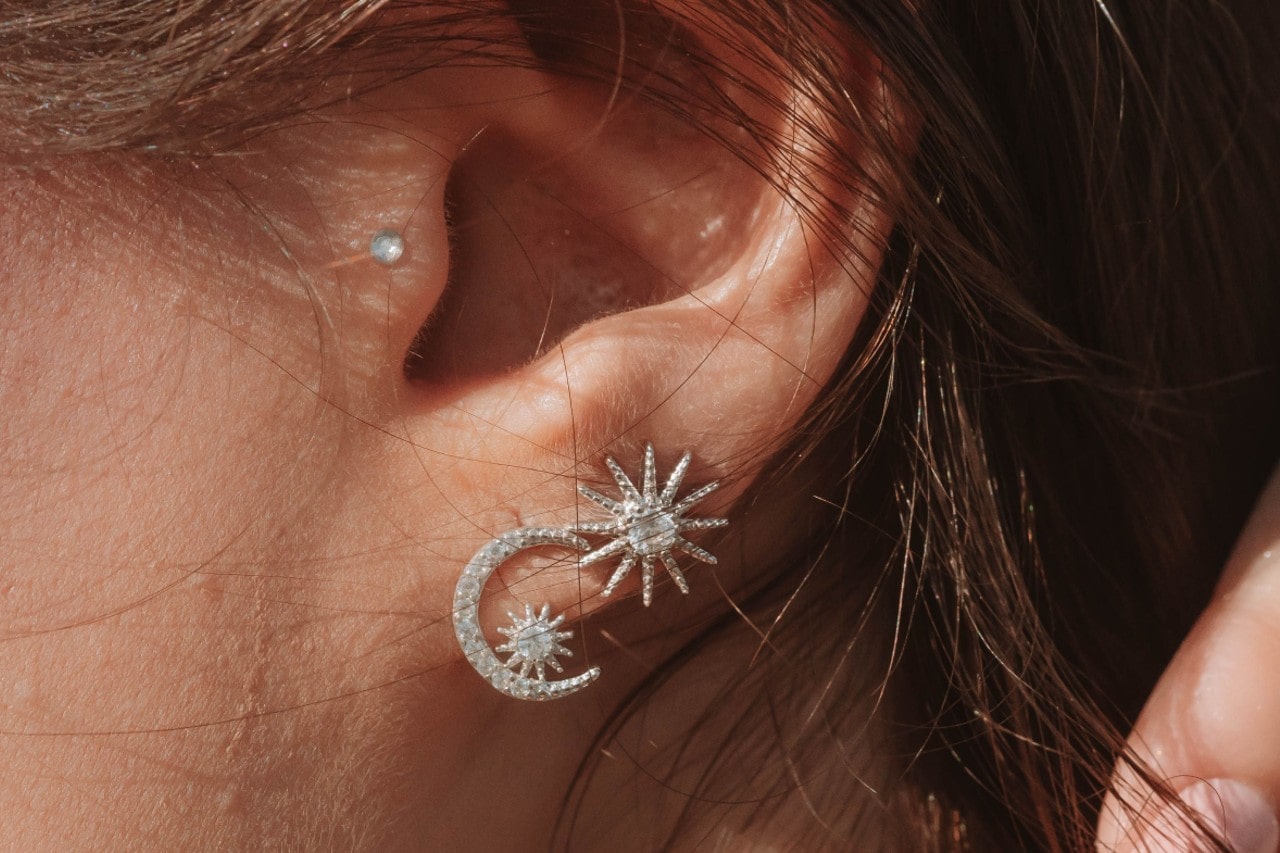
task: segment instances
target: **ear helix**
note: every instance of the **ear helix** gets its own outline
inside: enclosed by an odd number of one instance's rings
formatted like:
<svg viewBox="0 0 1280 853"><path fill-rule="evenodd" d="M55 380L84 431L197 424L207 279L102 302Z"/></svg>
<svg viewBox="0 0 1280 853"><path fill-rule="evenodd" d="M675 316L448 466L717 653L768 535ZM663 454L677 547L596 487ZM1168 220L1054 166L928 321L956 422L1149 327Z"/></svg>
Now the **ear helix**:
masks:
<svg viewBox="0 0 1280 853"><path fill-rule="evenodd" d="M656 564L659 560L682 593L688 594L689 586L672 551L679 551L704 563L716 564L715 556L686 539L683 534L726 526L728 521L722 518L686 518L685 513L719 486L717 482L708 483L677 502L676 496L693 457L686 451L659 492L653 445L646 444L639 488L611 457L604 460L618 487L619 498L609 498L584 485L578 487L581 494L607 511L613 518L560 528L522 527L500 534L480 549L463 570L455 589L453 615L455 634L470 665L496 689L514 698L538 701L560 698L583 689L601 675L600 667L592 666L584 673L562 680L546 680L546 668L563 672L559 658L573 655L561 642L574 636L571 631L559 630L565 615L550 616L550 605L543 603L538 611L526 602L523 616L510 612L511 625L498 630L509 639L495 648L490 646L481 632L478 609L484 586L497 567L525 548L556 547L580 553L591 551L577 560L580 567L619 556L619 564L600 593L607 598L639 562L641 568L643 605L651 606ZM581 534L613 537L593 550ZM504 661L498 657L499 652L510 656Z"/></svg>

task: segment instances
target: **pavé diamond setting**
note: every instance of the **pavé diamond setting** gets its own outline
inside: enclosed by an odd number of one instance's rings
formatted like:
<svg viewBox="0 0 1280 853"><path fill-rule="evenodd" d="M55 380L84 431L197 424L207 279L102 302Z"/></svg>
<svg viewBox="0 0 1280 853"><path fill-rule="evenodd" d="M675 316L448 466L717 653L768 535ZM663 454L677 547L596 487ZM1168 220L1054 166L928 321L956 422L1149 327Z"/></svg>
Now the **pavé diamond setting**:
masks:
<svg viewBox="0 0 1280 853"><path fill-rule="evenodd" d="M464 569L456 585L453 610L455 634L466 658L473 668L496 689L514 698L533 701L544 701L570 695L590 684L600 675L600 668L593 666L586 672L568 679L549 681L545 679L546 656L542 658L543 667L536 677L529 677L524 657L519 655L519 645L508 661L502 661L486 640L481 629L478 610L485 583L499 565L525 549L544 546L557 546L575 551L587 551L587 542L570 531L554 528L523 527L503 533L482 547ZM532 651L559 645L553 625L548 639L539 644L532 635L526 635L526 649ZM517 634L525 629L518 622L512 627ZM514 638L508 633L509 642L498 648L504 650ZM512 671L515 666L520 666L524 672Z"/></svg>
<svg viewBox="0 0 1280 853"><path fill-rule="evenodd" d="M495 648L489 645L480 627L479 606L485 584L497 567L524 549L552 546L586 554L577 561L581 567L621 554L621 560L600 594L610 596L638 562L641 566L643 604L651 606L656 562L660 560L679 589L688 594L688 583L671 552L680 551L708 564L717 562L712 554L686 540L682 534L726 526L724 518L684 518L685 513L719 486L716 482L706 484L676 503L676 495L692 460L686 451L659 492L653 446L645 444L641 487L637 488L613 458L605 461L620 491L620 500L611 499L585 486L578 487L581 494L610 512L612 520L587 522L567 528L524 527L501 533L478 551L464 569L455 588L453 619L456 637L469 664L498 691L518 699L541 701L563 697L583 689L601 675L598 665L567 679L547 680L547 669L563 672L559 658L573 655L562 643L574 636L572 631L560 629L566 615L551 616L550 605L543 603L538 611L525 603L523 616L509 612L510 625L497 630L508 639ZM580 534L605 534L614 537L606 544L593 550ZM509 655L504 662L498 654Z"/></svg>

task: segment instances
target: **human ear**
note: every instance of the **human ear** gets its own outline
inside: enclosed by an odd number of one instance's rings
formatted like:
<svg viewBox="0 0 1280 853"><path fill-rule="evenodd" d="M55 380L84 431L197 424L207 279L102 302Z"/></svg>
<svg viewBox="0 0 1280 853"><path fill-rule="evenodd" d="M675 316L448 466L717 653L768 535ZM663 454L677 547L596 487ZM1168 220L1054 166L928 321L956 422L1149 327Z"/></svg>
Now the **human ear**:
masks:
<svg viewBox="0 0 1280 853"><path fill-rule="evenodd" d="M891 215L865 188L812 179L826 165L797 158L783 172L763 174L699 132L676 126L641 99L616 107L600 121L600 93L568 88L544 97L532 120L488 125L455 164L445 195L453 231L448 285L406 351L405 440L432 453L467 460L468 486L517 515L497 524L562 524L599 517L599 509L573 493L577 481L612 489L602 458L612 454L638 483L644 442L656 445L660 469L667 470L686 449L697 459L689 483L729 476L713 516L749 484L752 463L777 446L835 370L866 307ZM538 572L539 596L561 609L576 604L596 605L612 566L593 567L584 578L566 563L560 586L553 571ZM855 246L830 247L806 217L825 204L841 205L850 216ZM803 99L787 93L796 113L775 115L775 136L799 139L810 121Z"/></svg>
<svg viewBox="0 0 1280 853"><path fill-rule="evenodd" d="M244 390L297 405L297 415L262 417L265 430L296 421L308 430L307 454L342 446L343 459L312 464L350 473L341 489L382 528L425 546L447 577L493 532L526 523L564 524L589 511L574 488L579 481L607 483L601 457L609 452L636 471L645 441L667 467L686 449L695 456L689 485L732 475L709 511L716 514L751 482L751 462L779 443L831 375L864 312L892 217L874 150L829 120L827 109L787 73L787 62L752 43L697 37L716 23L702 4L682 4L628 23L630 62L615 80L579 79L545 70L544 56L563 55L495 16L492 39L512 55L493 65L437 68L376 89L204 162L143 205L129 241L113 233L118 197L75 236L86 254L109 262L112 286L148 295L160 319L173 309L158 281L182 292L182 314L194 319L187 378L233 365ZM883 81L862 62L841 94L884 124L900 123ZM387 226L402 233L408 251L389 269L368 259L368 238ZM204 417L205 399L168 397L169 417ZM32 282L57 278L62 260L31 253ZM333 530L340 539L375 527L354 517ZM180 386L197 391L220 383L212 376ZM121 330L113 340L140 340L136 331Z"/></svg>
<svg viewBox="0 0 1280 853"><path fill-rule="evenodd" d="M398 601L446 610L460 569L491 537L529 524L560 527L600 517L575 486L609 486L602 458L611 454L636 478L645 442L653 443L663 473L689 450L688 489L717 478L726 482L702 514L720 517L834 373L865 310L893 214L884 188L892 183L873 151L828 118L830 110L786 73L786 62L758 47L709 39L673 50L666 36L652 38L644 68L596 81L546 71L536 57L488 66L436 69L378 89L252 145L254 154L219 160L219 175L258 215L232 237L259 261L257 278L232 292L259 316L290 319L268 326L230 323L227 331L318 401L307 448L343 447L325 487L340 495L339 517L325 516L326 536L346 546L400 542L388 572ZM597 606L612 567L562 564L536 574L537 597L557 610ZM864 62L842 91L873 124L902 124L881 78ZM368 260L368 237L388 226L404 235L406 255L390 268ZM688 60L697 52L709 55L714 74ZM664 11L674 19L700 8L690 3ZM492 610L509 609L498 584Z"/></svg>
<svg viewBox="0 0 1280 853"><path fill-rule="evenodd" d="M686 450L695 456L688 485L728 478L707 514L716 515L750 484L753 466L779 443L832 375L865 310L892 218L881 184L873 190L863 179L877 169L869 154L861 175L832 173L831 144L857 145L828 124L822 109L790 80L747 66L746 57L730 52L717 59L742 75L733 116L749 130L716 116L696 120L671 113L651 91L522 74L524 96L477 113L418 218L436 217L428 245L447 248L448 270L438 271L430 295L389 318L388 356L404 367L378 423L399 444L390 450L405 459L386 494L413 488L423 497L391 507L407 530L422 530L421 521L403 511L447 496L473 531L453 554L447 577L489 536L522 525L560 526L600 517L598 508L580 498L575 485L612 486L602 459L611 454L637 479L645 443L652 442L664 471ZM539 596L558 610L597 605L611 566L585 570L567 565L538 573ZM850 83L867 112L893 119L884 82L872 75ZM756 148L760 137L788 141L785 150ZM831 220L847 226L846 242L831 241ZM388 272L391 279L413 279L408 266Z"/></svg>

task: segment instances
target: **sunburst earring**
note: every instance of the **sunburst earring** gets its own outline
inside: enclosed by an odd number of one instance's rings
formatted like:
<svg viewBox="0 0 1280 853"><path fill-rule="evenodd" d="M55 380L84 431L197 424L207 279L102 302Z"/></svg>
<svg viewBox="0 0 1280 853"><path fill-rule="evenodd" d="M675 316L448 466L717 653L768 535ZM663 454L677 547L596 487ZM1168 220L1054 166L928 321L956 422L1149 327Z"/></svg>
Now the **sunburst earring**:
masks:
<svg viewBox="0 0 1280 853"><path fill-rule="evenodd" d="M641 489L637 489L633 482L611 457L605 461L620 490L621 501L606 497L584 485L578 485L579 492L612 514L613 520L579 524L573 529L580 533L607 533L616 535L611 542L585 556L580 563L585 566L622 552L622 560L602 591L602 596L609 597L637 563L641 562L643 603L647 607L651 605L656 561L660 559L670 576L682 593L689 594L688 584L672 553L675 548L705 563L716 564L716 556L686 540L680 534L725 526L729 522L722 518L683 519L683 514L718 488L718 482L711 482L696 490L678 503L672 503L691 462L691 454L686 452L675 467L662 490L658 493L654 451L651 444L645 444Z"/></svg>
<svg viewBox="0 0 1280 853"><path fill-rule="evenodd" d="M511 625L498 629L508 641L491 648L480 627L479 605L484 585L499 565L524 549L553 546L579 552L591 550L580 534L612 534L613 540L580 558L579 565L588 565L621 553L621 561L601 592L609 597L637 564L641 563L642 597L646 608L652 603L655 564L660 560L681 592L689 593L687 581L672 552L678 550L710 565L717 562L712 554L686 540L682 534L725 526L729 522L722 518L684 518L691 507L718 488L718 482L708 483L676 503L676 495L692 460L686 451L659 492L653 446L646 443L640 489L611 457L605 461L621 493L618 501L579 484L580 493L609 512L612 520L587 522L565 528L524 527L505 532L482 547L463 570L455 589L453 616L456 637L470 665L496 689L515 698L538 701L564 697L584 688L601 675L596 665L581 674L561 680L546 680L547 667L558 673L564 670L558 658L573 656L563 644L574 632L560 629L565 615L551 616L549 603L537 610L525 603L523 617L510 612ZM497 653L509 655L504 662Z"/></svg>

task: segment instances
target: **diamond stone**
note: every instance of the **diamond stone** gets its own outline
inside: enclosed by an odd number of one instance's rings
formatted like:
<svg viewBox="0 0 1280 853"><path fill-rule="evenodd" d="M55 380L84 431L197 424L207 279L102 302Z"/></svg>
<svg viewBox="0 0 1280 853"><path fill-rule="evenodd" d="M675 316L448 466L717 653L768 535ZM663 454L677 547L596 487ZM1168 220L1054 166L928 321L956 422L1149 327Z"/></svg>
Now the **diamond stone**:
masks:
<svg viewBox="0 0 1280 853"><path fill-rule="evenodd" d="M385 266L391 266L398 262L404 253L405 245L403 238L399 232L389 228L385 228L376 232L370 240L369 251L374 260Z"/></svg>
<svg viewBox="0 0 1280 853"><path fill-rule="evenodd" d="M652 556L671 549L679 540L679 531L676 519L670 512L654 511L638 515L633 521L628 523L627 536L631 546L635 553L641 556Z"/></svg>

